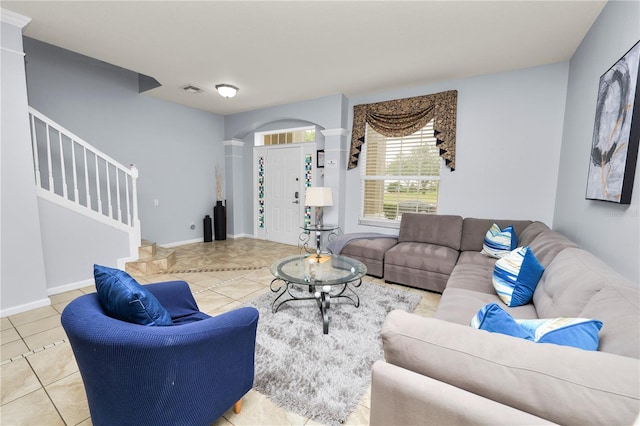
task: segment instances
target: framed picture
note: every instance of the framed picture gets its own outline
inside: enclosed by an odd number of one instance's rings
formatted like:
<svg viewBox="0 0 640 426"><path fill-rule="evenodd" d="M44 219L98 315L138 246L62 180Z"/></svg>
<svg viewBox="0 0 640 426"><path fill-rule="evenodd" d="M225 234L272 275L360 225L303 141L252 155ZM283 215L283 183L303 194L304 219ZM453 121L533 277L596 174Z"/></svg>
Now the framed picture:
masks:
<svg viewBox="0 0 640 426"><path fill-rule="evenodd" d="M317 150L317 167L320 168L324 168L325 166L325 154L324 150Z"/></svg>
<svg viewBox="0 0 640 426"><path fill-rule="evenodd" d="M630 204L640 141L640 83L639 79L640 57L640 40L600 78L590 158L586 195L586 199L609 201L621 204Z"/></svg>

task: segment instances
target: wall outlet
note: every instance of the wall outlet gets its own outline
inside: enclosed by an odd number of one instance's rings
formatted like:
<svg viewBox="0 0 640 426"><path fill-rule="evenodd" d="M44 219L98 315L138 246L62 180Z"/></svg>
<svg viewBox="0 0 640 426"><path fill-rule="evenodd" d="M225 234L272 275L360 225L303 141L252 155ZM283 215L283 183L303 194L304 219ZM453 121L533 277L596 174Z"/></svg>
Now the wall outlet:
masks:
<svg viewBox="0 0 640 426"><path fill-rule="evenodd" d="M158 206L159 204L159 199L154 199L153 202L154 206Z"/></svg>

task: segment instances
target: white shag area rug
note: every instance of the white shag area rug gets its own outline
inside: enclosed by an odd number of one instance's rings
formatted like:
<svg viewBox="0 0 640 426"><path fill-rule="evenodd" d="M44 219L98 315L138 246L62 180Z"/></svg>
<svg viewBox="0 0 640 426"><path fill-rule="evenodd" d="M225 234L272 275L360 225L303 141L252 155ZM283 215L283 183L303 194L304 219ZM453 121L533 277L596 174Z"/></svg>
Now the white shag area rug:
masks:
<svg viewBox="0 0 640 426"><path fill-rule="evenodd" d="M358 309L344 299L332 299L329 311L329 334L323 334L321 313L315 301L292 301L281 306L278 312L272 313L271 304L278 294L270 292L249 303L260 311L260 317L257 332L254 389L266 395L276 404L286 409L325 424L339 425L356 409L370 382L372 364L383 357L380 333L384 319L391 310L400 309L412 312L421 300L421 295L366 282L366 276L360 287L354 289L361 301Z"/></svg>

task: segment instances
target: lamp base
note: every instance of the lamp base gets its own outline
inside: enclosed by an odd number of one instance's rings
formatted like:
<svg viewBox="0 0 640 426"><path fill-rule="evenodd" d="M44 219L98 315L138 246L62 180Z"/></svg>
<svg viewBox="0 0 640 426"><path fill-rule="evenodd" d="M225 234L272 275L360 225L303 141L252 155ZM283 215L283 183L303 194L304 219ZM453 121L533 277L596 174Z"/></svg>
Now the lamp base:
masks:
<svg viewBox="0 0 640 426"><path fill-rule="evenodd" d="M315 222L317 226L321 227L323 224L323 207L316 207L315 214Z"/></svg>

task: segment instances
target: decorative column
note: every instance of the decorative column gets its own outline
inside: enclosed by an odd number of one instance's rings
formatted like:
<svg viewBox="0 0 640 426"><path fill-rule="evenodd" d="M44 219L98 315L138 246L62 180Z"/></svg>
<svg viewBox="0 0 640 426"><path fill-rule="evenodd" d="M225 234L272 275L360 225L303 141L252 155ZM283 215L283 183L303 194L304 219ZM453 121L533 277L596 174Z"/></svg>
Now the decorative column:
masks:
<svg viewBox="0 0 640 426"><path fill-rule="evenodd" d="M248 209L252 210L252 206L247 203L245 195L246 191L245 186L245 177L243 171L244 148L245 142L237 139L223 141L225 153L225 170L224 177L225 185L224 190L226 201L226 227L229 234L239 236L246 233L243 227L243 215Z"/></svg>
<svg viewBox="0 0 640 426"><path fill-rule="evenodd" d="M321 131L325 138L325 157L324 182L323 186L332 188L333 197L333 207L325 209L324 215L326 223L333 223L337 224L344 230L345 217L346 175L349 147L349 143L348 139L349 131L343 128L337 128L335 129L327 129Z"/></svg>
<svg viewBox="0 0 640 426"><path fill-rule="evenodd" d="M0 179L2 199L0 206L0 232L2 236L0 251L0 287L2 288L0 313L3 317L51 304L47 291L46 277L37 194L35 185L34 168L28 114L28 104L24 56L22 40L22 31L31 19L4 9L0 9L0 23L2 35L0 39L0 62L2 79L0 79L1 107L0 128L1 134Z"/></svg>

